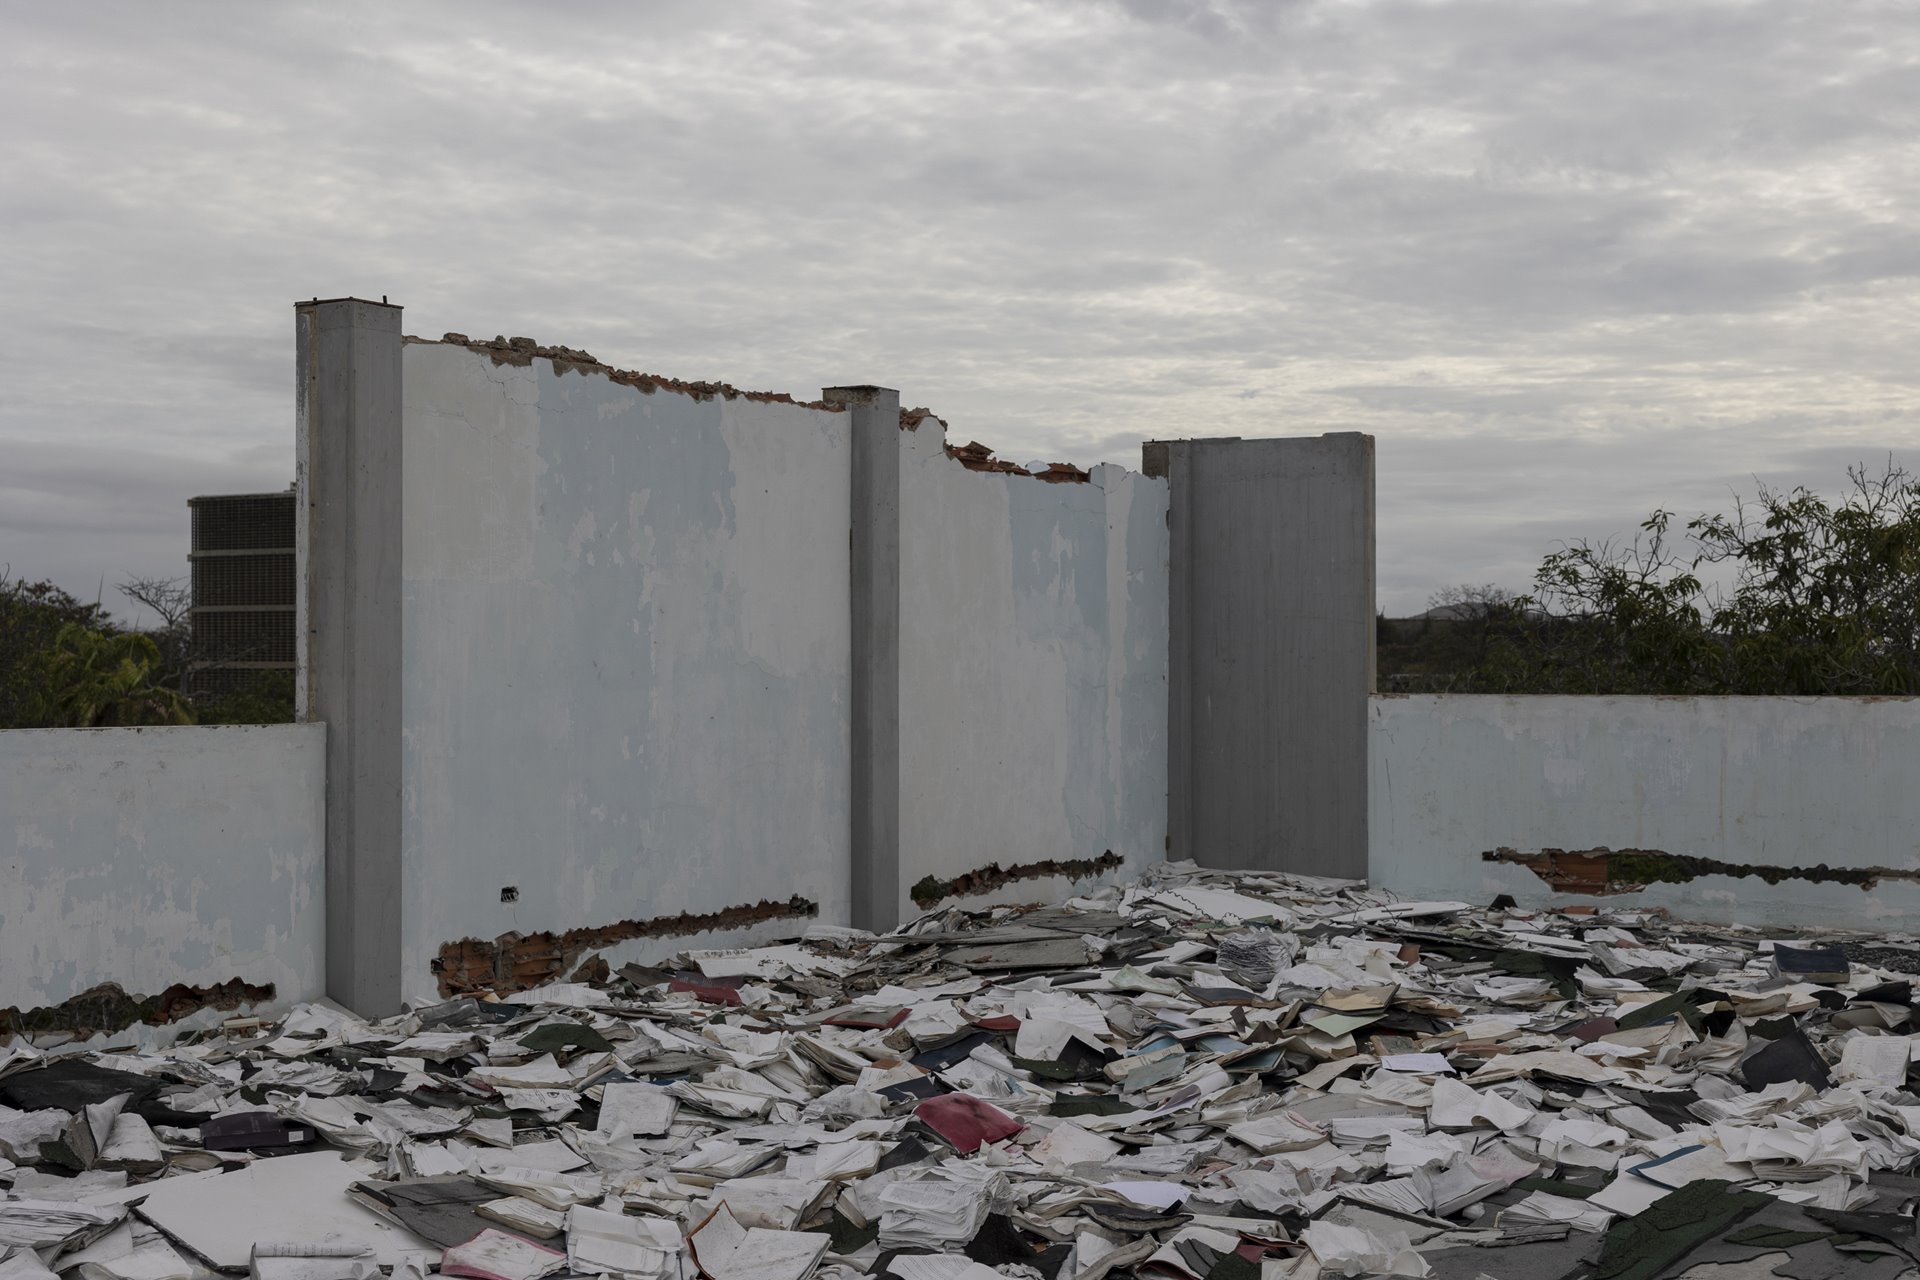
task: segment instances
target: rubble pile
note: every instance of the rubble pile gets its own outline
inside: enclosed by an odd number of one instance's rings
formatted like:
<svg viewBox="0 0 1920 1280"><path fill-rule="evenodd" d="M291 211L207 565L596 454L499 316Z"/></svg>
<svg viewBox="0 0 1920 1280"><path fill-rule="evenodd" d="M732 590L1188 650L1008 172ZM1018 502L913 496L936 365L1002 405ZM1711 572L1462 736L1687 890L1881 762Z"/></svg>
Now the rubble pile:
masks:
<svg viewBox="0 0 1920 1280"><path fill-rule="evenodd" d="M779 946L684 952L660 967L591 968L573 980L366 1021L328 1004L300 1006L276 1025L242 1019L159 1050L62 1053L16 1041L0 1051L0 1280L187 1280L219 1271L279 1280L580 1275L769 1280L885 1275L904 1280L1092 1280L1125 1274L1195 1280L1314 1280L1321 1275L1625 1279L1919 1275L1920 1096L1906 1090L1916 1031L1910 979L1851 961L1843 946L1675 922L1629 907L1545 912L1402 901L1355 883L1164 865L1143 880L1050 907L936 911L885 937L820 924Z"/></svg>

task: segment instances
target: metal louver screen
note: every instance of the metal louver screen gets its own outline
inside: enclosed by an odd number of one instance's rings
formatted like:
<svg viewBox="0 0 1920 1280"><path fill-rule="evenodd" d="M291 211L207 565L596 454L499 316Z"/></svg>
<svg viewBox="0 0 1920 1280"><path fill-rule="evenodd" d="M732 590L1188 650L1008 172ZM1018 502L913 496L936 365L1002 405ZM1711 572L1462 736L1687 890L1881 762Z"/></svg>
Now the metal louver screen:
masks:
<svg viewBox="0 0 1920 1280"><path fill-rule="evenodd" d="M287 493L198 497L190 501L192 533L191 573L194 670L189 690L195 697L220 696L244 686L262 671L293 669L296 657L296 619L295 494Z"/></svg>

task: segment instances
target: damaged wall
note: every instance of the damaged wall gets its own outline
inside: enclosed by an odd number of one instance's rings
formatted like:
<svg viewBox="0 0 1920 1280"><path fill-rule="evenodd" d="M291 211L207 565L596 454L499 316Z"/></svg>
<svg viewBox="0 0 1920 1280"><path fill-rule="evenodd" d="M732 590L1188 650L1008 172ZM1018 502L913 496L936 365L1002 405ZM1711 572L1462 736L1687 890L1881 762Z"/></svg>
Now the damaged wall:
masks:
<svg viewBox="0 0 1920 1280"><path fill-rule="evenodd" d="M1920 914L1920 790L1913 785L1913 762L1920 757L1920 699L1394 696L1373 698L1370 710L1370 877L1404 897L1485 901L1507 892L1521 902L1644 902L1689 918L1769 925L1799 924L1873 929Z"/></svg>
<svg viewBox="0 0 1920 1280"><path fill-rule="evenodd" d="M947 453L942 423L929 415L900 434L900 909L904 920L942 899L974 907L993 901L1057 900L1096 881L1136 873L1165 856L1168 544L1166 483L1107 464L1083 473L1057 468L1045 478L971 466Z"/></svg>
<svg viewBox="0 0 1920 1280"><path fill-rule="evenodd" d="M846 413L706 389L624 381L574 361L410 341L403 350L403 958L406 996L434 999L450 965L493 964L500 935L522 935L506 964L535 981L576 936L611 940L610 961L802 931L811 918L845 920L849 878L849 434ZM683 913L718 924L683 941L654 927ZM729 928L731 908L779 907L760 924Z"/></svg>
<svg viewBox="0 0 1920 1280"><path fill-rule="evenodd" d="M257 1002L275 1011L323 993L324 724L0 731L0 1035L9 1027L118 1031L136 1018L167 1020ZM111 982L119 992L94 990Z"/></svg>

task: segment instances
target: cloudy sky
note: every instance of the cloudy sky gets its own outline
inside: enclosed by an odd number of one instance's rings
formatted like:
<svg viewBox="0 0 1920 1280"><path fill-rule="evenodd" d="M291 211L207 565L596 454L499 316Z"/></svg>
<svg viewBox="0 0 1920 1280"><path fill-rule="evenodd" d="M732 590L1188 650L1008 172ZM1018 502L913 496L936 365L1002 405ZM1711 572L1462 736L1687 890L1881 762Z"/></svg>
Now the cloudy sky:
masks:
<svg viewBox="0 0 1920 1280"><path fill-rule="evenodd" d="M292 301L316 295L391 296L414 333L526 334L652 372L807 394L832 383L882 381L1013 459L1138 462L1141 438L1367 431L1378 437L1380 605L1409 613L1450 582L1526 584L1541 555L1563 539L1627 531L1652 506L1718 510L1755 480L1834 487L1855 459L1920 459L1920 4L1493 0L787 0L544 6L497 3L149 4L0 7L0 348L0 563L90 596L128 573L184 573L189 495L280 488L292 477Z"/></svg>

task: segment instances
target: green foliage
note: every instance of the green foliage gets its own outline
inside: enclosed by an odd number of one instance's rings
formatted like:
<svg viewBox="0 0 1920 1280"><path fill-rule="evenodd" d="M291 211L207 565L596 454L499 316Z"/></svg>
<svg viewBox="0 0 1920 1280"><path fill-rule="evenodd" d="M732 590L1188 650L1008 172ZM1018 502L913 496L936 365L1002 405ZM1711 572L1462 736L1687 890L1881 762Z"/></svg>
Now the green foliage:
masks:
<svg viewBox="0 0 1920 1280"><path fill-rule="evenodd" d="M30 583L0 575L0 729L210 723L258 724L291 722L294 717L294 683L291 671L264 671L223 695L189 701L180 690L194 669L189 618L192 598L183 580L134 578L120 585L120 592L153 612L160 621L148 631L129 631L116 624L99 603L84 604L49 582Z"/></svg>
<svg viewBox="0 0 1920 1280"><path fill-rule="evenodd" d="M0 571L0 729L42 726L43 694L41 657L52 649L62 629L70 625L109 632L113 628L100 604L84 604L47 581L32 583L10 578Z"/></svg>
<svg viewBox="0 0 1920 1280"><path fill-rule="evenodd" d="M1657 510L1642 524L1640 534L1630 546L1576 542L1546 557L1536 576L1534 595L1520 599L1520 607L1537 606L1533 615L1496 618L1500 633L1478 678L1486 691L1637 694L1730 692L1718 684L1715 668L1720 645L1698 570L1699 560L1675 549L1670 536L1672 513Z"/></svg>
<svg viewBox="0 0 1920 1280"><path fill-rule="evenodd" d="M159 655L158 683L170 688L181 688L192 661L192 592L188 578L133 577L118 585L119 593L149 611L157 618L157 623L143 632L153 640Z"/></svg>
<svg viewBox="0 0 1920 1280"><path fill-rule="evenodd" d="M1887 695L1920 693L1920 478L1890 465L1878 474L1851 469L1846 496L1834 504L1803 488L1785 492L1765 488L1730 515L1701 515L1676 535L1671 511L1654 511L1631 544L1575 542L1544 558L1531 596L1482 598L1463 617L1420 621L1446 635L1394 649L1396 624L1382 624L1382 687L1462 692L1617 694Z"/></svg>
<svg viewBox="0 0 1920 1280"><path fill-rule="evenodd" d="M1382 692L1467 692L1466 682L1477 678L1493 656L1495 643L1523 620L1518 596L1490 584L1449 587L1432 596L1428 614L1414 618L1377 620L1376 646L1378 682Z"/></svg>
<svg viewBox="0 0 1920 1280"><path fill-rule="evenodd" d="M52 727L94 727L185 724L195 723L192 705L183 695L158 683L161 655L154 641L144 634L106 631L71 622L60 630L53 645L33 663L39 674L41 691L40 723Z"/></svg>
<svg viewBox="0 0 1920 1280"><path fill-rule="evenodd" d="M199 724L254 724L291 723L295 717L295 694L293 672L270 670L257 672L253 678L234 690L218 697L202 696L196 700Z"/></svg>

